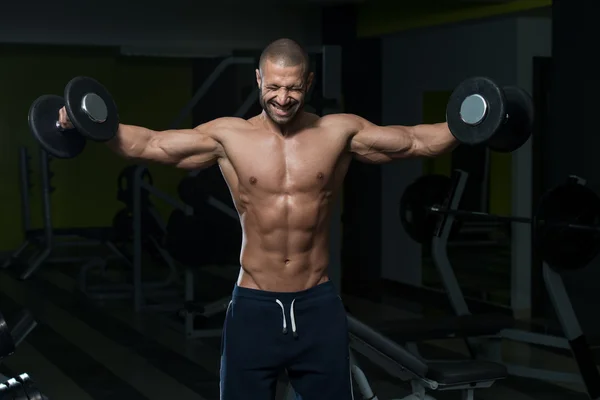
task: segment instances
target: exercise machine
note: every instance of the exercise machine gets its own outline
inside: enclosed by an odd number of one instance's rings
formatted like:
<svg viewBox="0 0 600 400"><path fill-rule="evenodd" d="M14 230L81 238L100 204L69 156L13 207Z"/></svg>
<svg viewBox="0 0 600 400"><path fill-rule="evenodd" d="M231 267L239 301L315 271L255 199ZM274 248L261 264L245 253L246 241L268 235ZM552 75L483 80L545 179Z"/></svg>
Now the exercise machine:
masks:
<svg viewBox="0 0 600 400"><path fill-rule="evenodd" d="M502 328L496 335L487 336L484 340L476 340L472 337L467 338L467 343L475 356L503 363L507 368L509 375L538 379L553 382L576 383L582 385L591 399L600 398L600 376L586 337L581 328L561 277L562 273L583 268L600 252L599 227L596 222L600 213L600 198L588 188L583 180L577 177L570 177L566 183L548 192L543 196L535 218L505 217L459 210L459 205L468 177L465 171L453 171L451 189L445 202L440 206L428 204L426 199L422 205L430 209L430 214L437 222L431 239L433 261L441 277L453 310L457 316L469 316L470 312L447 254L447 243L457 219L487 219L518 223L533 223L535 248L544 260L543 271L544 284L559 321L563 336L537 333L511 327ZM564 350L570 350L579 370L579 374L536 368L504 362L500 346L504 340Z"/></svg>
<svg viewBox="0 0 600 400"><path fill-rule="evenodd" d="M126 268L131 272L134 283L107 282L93 285L89 283L91 273L99 271L103 274L108 267L109 260L98 258L94 258L81 267L78 280L79 290L90 299L99 300L132 299L135 295L135 274L139 272L141 280L142 273L141 268L143 263L142 259L144 250L154 253L157 262L168 267L164 279L143 282L145 299L141 302L146 309L165 310L177 309L177 303L156 301L151 303L146 299L168 299L178 295L180 291L179 273L176 267L175 262L162 244L161 236L166 233L166 225L149 199L149 190L140 193L141 189L135 178L137 166L133 165L124 168L119 177L118 182L119 186L117 198L123 202L126 207L118 212L113 221L114 240L121 245L116 248L122 256ZM134 243L136 231L131 229L137 229L142 236L143 245L138 249L134 244L130 250L129 242L132 235ZM143 169L141 173L141 179L154 189L149 171ZM181 206L178 201L161 192L161 199L172 205ZM135 206L136 193L140 195L139 208L139 215ZM131 224L136 215L141 219L140 225ZM141 269L136 272L136 265Z"/></svg>
<svg viewBox="0 0 600 400"><path fill-rule="evenodd" d="M54 190L51 184L52 173L50 169L51 158L46 151L40 148L40 159L43 229L32 229L30 206L30 187L31 183L30 174L29 155L26 147L21 147L19 154L20 188L22 208L22 217L25 237L22 243L3 264L2 268L15 270L22 280L27 279L44 264L53 263L76 263L85 262L99 255L71 256L63 256L57 255L58 248L67 248L96 247L105 250L98 253L105 259L121 259L122 255L111 240L112 229L108 227L70 228L54 228L52 223L51 206L51 195Z"/></svg>

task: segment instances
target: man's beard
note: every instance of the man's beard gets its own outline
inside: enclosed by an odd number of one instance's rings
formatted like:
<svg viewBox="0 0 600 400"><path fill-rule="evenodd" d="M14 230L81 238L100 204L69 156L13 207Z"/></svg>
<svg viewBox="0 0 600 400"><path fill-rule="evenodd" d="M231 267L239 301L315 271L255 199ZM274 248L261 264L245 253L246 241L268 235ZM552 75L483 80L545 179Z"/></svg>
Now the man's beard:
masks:
<svg viewBox="0 0 600 400"><path fill-rule="evenodd" d="M290 123L295 119L298 114L298 111L302 108L303 102L294 102L288 109L288 114L284 116L277 114L273 108L277 106L265 101L261 94L259 94L259 102L262 108L266 113L270 119L274 122L279 125L286 125Z"/></svg>

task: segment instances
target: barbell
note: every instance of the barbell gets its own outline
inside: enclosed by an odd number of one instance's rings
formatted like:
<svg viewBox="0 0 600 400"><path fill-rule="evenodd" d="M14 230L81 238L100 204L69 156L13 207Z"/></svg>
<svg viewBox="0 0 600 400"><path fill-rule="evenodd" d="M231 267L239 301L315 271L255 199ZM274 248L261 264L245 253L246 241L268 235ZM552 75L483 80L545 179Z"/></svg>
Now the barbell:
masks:
<svg viewBox="0 0 600 400"><path fill-rule="evenodd" d="M441 217L451 215L458 221L489 221L532 224L534 250L548 265L558 270L572 270L586 267L600 252L600 197L591 189L575 178L571 178L542 195L532 218L515 216L504 216L449 208L441 206L447 202L450 191L433 190L430 186L435 184L441 187L451 187L450 177L435 175L421 177L407 187L400 201L400 219L405 230L413 240L423 243L432 237Z"/></svg>

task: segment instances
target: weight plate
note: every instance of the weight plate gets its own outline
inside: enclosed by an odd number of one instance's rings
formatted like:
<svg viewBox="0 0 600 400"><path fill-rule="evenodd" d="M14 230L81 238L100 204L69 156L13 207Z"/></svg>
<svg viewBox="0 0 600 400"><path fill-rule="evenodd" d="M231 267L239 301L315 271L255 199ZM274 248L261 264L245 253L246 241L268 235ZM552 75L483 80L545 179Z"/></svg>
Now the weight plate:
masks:
<svg viewBox="0 0 600 400"><path fill-rule="evenodd" d="M592 189L574 182L570 182L559 186L547 192L541 197L538 209L534 218L534 244L536 251L549 266L558 271L575 270L586 266L600 253L600 232L589 230L569 229L567 225L572 224L591 226L600 226L600 198Z"/></svg>
<svg viewBox="0 0 600 400"><path fill-rule="evenodd" d="M506 100L506 111L509 117L497 133L492 137L489 143L489 147L494 151L507 153L517 150L528 140L532 133L534 121L534 107L532 98L526 91L518 87L510 86L503 89Z"/></svg>
<svg viewBox="0 0 600 400"><path fill-rule="evenodd" d="M2 314L0 312L0 360L13 354L15 350L14 342L7 324Z"/></svg>
<svg viewBox="0 0 600 400"><path fill-rule="evenodd" d="M472 145L487 143L490 139L500 128L504 121L506 113L505 107L506 101L502 90L491 79L483 77L476 77L465 80L457 86L451 95L448 102L446 112L446 117L449 128L452 133L460 143ZM466 123L461 115L461 109L466 99L473 95L479 95L485 100L486 106L486 112L481 122L477 124L473 125Z"/></svg>
<svg viewBox="0 0 600 400"><path fill-rule="evenodd" d="M116 134L119 125L118 112L116 105L112 97L106 88L94 79L86 77L75 77L65 87L64 95L66 104L66 109L70 119L80 134L94 141L107 141L113 138ZM93 101L89 101L85 107L85 99L89 99L88 94L94 97ZM99 118L98 121L91 119L88 112L95 115Z"/></svg>
<svg viewBox="0 0 600 400"><path fill-rule="evenodd" d="M451 178L443 175L432 174L420 177L406 188L401 198L399 206L399 212L401 223L408 235L414 240L419 243L424 243L431 239L439 221L439 215L427 212L427 209L435 205L443 205L450 193L452 182ZM456 221L453 224L452 234L457 233L460 228L460 224Z"/></svg>
<svg viewBox="0 0 600 400"><path fill-rule="evenodd" d="M67 159L75 157L82 152L86 144L86 140L75 130L62 131L57 127L57 123L59 116L59 110L65 105L63 97L52 95L43 95L36 99L32 104L29 110L28 118L28 122L31 132L39 143L48 153L57 158Z"/></svg>

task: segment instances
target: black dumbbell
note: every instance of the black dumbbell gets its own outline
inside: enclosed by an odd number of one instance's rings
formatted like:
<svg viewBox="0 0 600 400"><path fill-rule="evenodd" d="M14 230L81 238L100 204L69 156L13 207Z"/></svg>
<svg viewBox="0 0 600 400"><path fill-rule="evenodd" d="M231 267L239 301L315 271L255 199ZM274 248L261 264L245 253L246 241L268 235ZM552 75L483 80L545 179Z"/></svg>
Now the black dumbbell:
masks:
<svg viewBox="0 0 600 400"><path fill-rule="evenodd" d="M56 95L43 95L36 99L32 104L29 111L28 120L29 126L34 136L48 153L57 158L73 158L82 152L88 139L101 142L109 140L115 136L119 125L118 111L114 101L106 88L94 79L86 77L76 77L65 86L64 98ZM59 110L64 106L75 129L63 129L58 122Z"/></svg>
<svg viewBox="0 0 600 400"><path fill-rule="evenodd" d="M469 145L485 144L492 150L499 152L511 152L521 147L531 135L533 129L534 111L533 102L530 95L521 88L510 86L502 88L489 78L481 77L474 77L466 80L459 84L450 97L447 107L446 114L449 129L459 142Z"/></svg>
<svg viewBox="0 0 600 400"><path fill-rule="evenodd" d="M42 400L43 398L42 394L36 386L32 379L30 378L28 374L24 373L19 375L16 379L21 385L26 395L28 400Z"/></svg>

